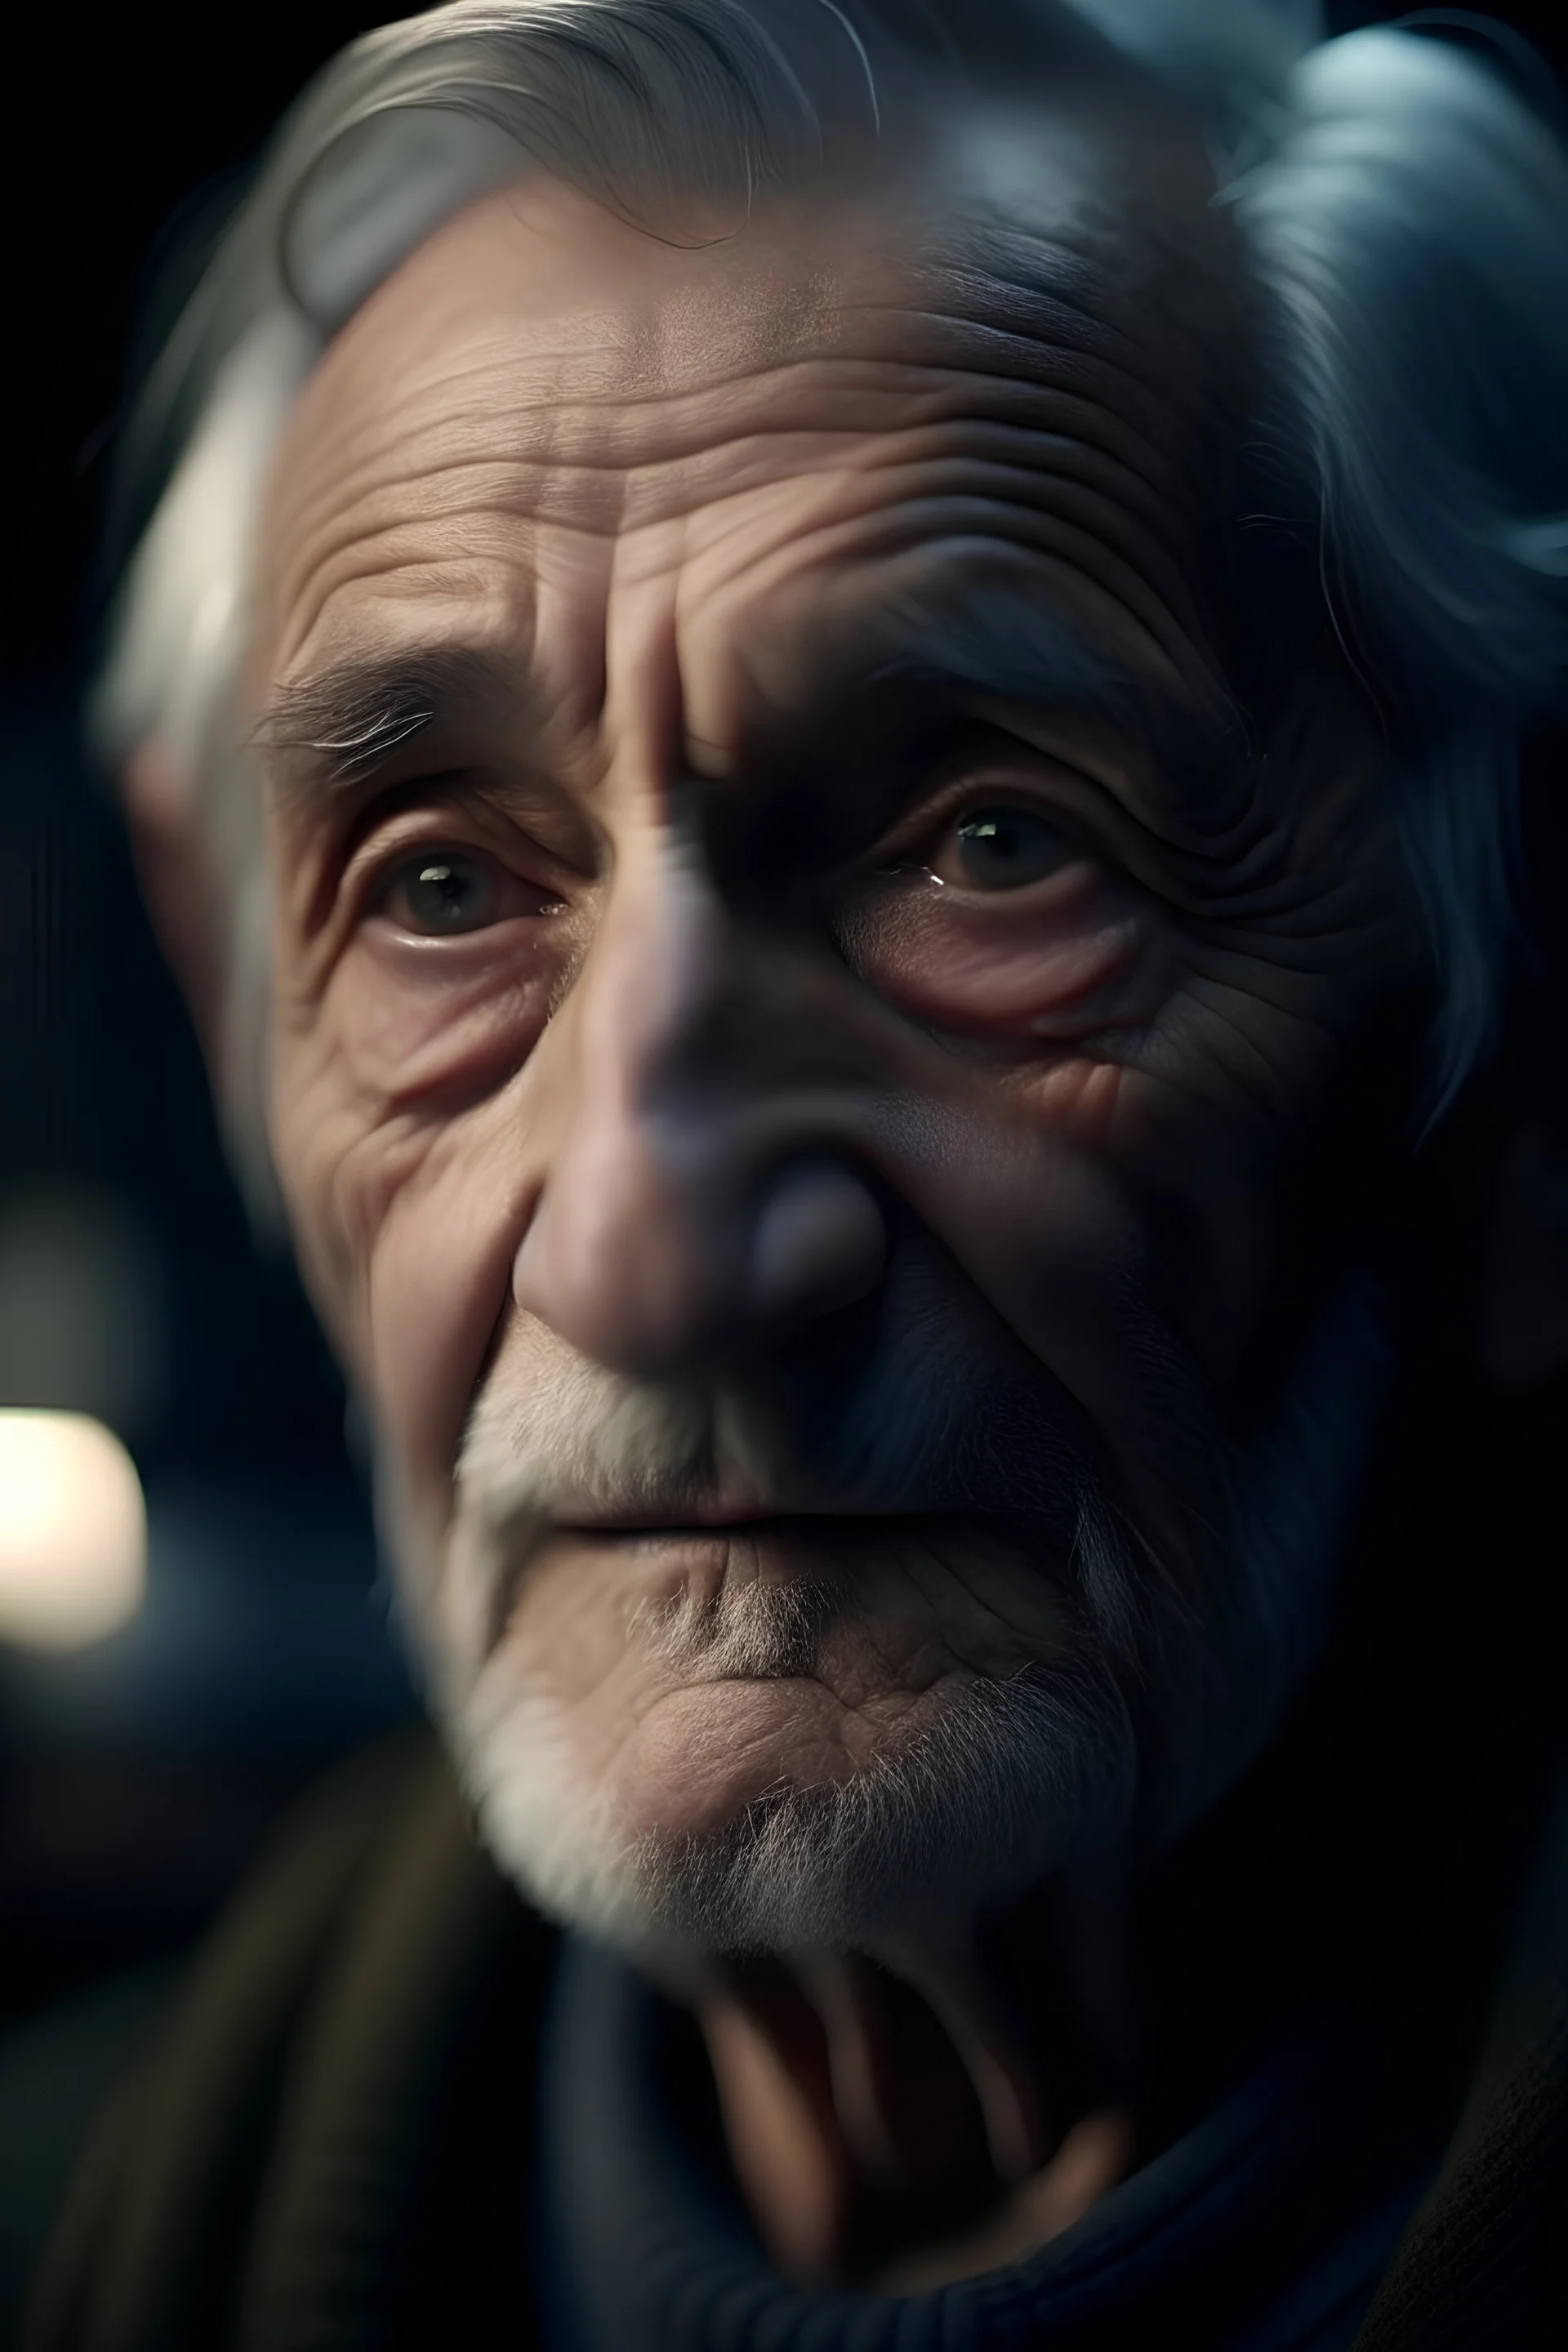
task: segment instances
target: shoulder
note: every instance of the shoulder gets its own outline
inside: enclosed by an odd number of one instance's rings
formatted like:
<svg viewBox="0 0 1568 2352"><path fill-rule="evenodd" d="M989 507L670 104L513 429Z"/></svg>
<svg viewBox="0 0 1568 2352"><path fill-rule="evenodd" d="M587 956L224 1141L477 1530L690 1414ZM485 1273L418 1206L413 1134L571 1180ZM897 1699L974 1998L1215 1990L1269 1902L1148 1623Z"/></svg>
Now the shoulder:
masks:
<svg viewBox="0 0 1568 2352"><path fill-rule="evenodd" d="M533 2045L553 1938L502 1883L479 1846L451 1772L427 1734L391 1742L335 1776L305 1808L161 2000L152 2000L80 2105L63 2192L58 2179L26 2342L39 2348L154 2341L173 2347L223 2342L238 2315L281 2343L308 2338L326 2297L337 2307L346 2295L376 2341L379 2314L434 2293L461 2236L472 2237L501 2178L521 2198L531 2153ZM485 2272L483 2246L466 2243L462 2256L477 2276Z"/></svg>
<svg viewBox="0 0 1568 2352"><path fill-rule="evenodd" d="M175 1997L181 1971L173 1962L113 1979L31 2018L0 2039L0 2342L12 2342L26 2290L61 2202L93 2114L157 2029Z"/></svg>

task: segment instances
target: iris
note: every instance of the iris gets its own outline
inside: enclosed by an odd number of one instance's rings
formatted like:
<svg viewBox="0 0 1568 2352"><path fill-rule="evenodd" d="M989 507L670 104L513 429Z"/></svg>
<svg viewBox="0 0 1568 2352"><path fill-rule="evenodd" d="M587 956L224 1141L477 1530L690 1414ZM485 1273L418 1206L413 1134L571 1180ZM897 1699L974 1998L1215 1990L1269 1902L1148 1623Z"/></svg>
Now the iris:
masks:
<svg viewBox="0 0 1568 2352"><path fill-rule="evenodd" d="M960 823L952 834L951 855L942 860L943 878L987 891L1017 889L1045 877L1063 863L1068 846L1059 830L1043 814L1020 806L997 806L978 811Z"/></svg>
<svg viewBox="0 0 1568 2352"><path fill-rule="evenodd" d="M387 909L405 929L429 935L458 933L481 928L492 919L496 892L494 877L483 862L458 853L443 851L408 861L394 874L387 895Z"/></svg>

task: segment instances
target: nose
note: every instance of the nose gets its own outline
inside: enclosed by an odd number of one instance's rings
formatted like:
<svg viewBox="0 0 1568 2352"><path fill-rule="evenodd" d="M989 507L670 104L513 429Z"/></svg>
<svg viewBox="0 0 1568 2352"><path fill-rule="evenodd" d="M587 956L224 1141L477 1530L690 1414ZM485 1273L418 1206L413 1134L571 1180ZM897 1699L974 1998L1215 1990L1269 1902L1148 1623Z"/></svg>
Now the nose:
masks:
<svg viewBox="0 0 1568 2352"><path fill-rule="evenodd" d="M574 992L550 1032L554 1144L512 1274L516 1303L601 1366L646 1379L700 1374L761 1354L876 1288L887 1252L883 1213L853 1130L858 1076L843 1034L842 1000L796 951L742 935L692 857L673 850L613 896Z"/></svg>

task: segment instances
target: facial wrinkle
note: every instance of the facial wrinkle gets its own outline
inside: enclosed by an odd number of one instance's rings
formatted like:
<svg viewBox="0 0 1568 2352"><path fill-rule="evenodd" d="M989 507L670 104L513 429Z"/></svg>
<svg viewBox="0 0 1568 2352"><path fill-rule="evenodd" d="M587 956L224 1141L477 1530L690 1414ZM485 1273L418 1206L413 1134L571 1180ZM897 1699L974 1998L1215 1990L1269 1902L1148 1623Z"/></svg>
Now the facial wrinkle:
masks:
<svg viewBox="0 0 1568 2352"><path fill-rule="evenodd" d="M1053 353L1053 391L1028 390L1039 352L949 321L933 339L984 348L984 387L931 368L931 322L866 310L823 331L815 280L795 311L831 349L766 350L721 397L606 398L680 354L703 310L575 378L552 362L547 418L478 327L469 407L447 442L425 386L343 515L318 480L300 503L315 535L281 551L294 648L515 625L547 697L595 675L599 707L574 756L595 778L610 887L576 909L583 943L539 1030L498 1055L491 1093L458 1107L435 1057L414 1100L395 1051L357 1061L369 1132L336 1162L372 1259L377 1371L422 1478L426 1612L449 1722L502 1856L550 1906L630 1941L819 1935L871 1945L910 1932L909 1906L974 1907L1124 1829L1146 1796L1148 1761L1201 1745L1194 1692L1212 1693L1210 1577L1226 1575L1213 1476L1224 1419L1211 1380L1187 1366L1202 1410L1170 1411L1169 1363L1114 1286L1145 1281L1143 1194L1199 1181L1192 1284L1228 1276L1220 1222L1247 1139L1203 1116L1210 1042L1193 1006L1170 1054L1170 1154L1143 1150L1121 1095L1093 1134L1060 1128L1059 1056L1000 1080L980 1049L965 1063L800 931L786 941L812 984L784 976L784 933L740 923L689 838L683 896L667 887L682 728L717 744L735 791L752 792L758 723L796 704L811 617L827 637L944 560L956 604L1004 569L1109 662L1204 703L1196 554L1184 566L1186 389L1142 438L1128 386L1092 355ZM922 1307L894 1250L864 1332L808 1360L740 1318L723 1375L683 1369L710 1290L743 1304L751 1217L776 1161L821 1151L952 1259ZM526 1306L525 1240L590 1197L611 1160L572 1157L605 1070L616 1167L643 1170L685 1293L658 1294L633 1338L600 1301L580 1334L554 1292ZM526 950L482 943L420 958L427 1004L507 1034L500 982ZM396 412L398 334L416 327L416 275L367 307L343 415ZM395 1045L397 945L362 924L344 962ZM1214 1044L1214 1090L1265 1088L1269 1041L1259 1022ZM711 1002L661 986L702 941L716 947ZM453 1489L429 1432L450 1429L487 1364ZM1225 1636L1270 1706L1284 1685L1255 1661L1245 1603ZM736 277L740 332L789 272ZM1005 411L1005 446L932 409ZM1066 425L1028 467L1020 419ZM632 1543L604 1514L616 1500L655 1522ZM733 1522L688 1543L672 1507ZM489 472L475 430L498 407L500 465ZM1073 366L1088 391L1081 420L1059 383ZM334 971L324 1021L350 1001ZM660 261L635 301L656 310Z"/></svg>

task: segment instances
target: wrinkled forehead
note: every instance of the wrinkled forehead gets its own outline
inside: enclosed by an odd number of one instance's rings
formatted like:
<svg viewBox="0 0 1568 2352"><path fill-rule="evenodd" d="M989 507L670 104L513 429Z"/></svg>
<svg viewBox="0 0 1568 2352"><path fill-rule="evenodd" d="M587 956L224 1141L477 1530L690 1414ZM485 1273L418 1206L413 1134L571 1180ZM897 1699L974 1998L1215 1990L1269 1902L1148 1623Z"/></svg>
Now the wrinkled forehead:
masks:
<svg viewBox="0 0 1568 2352"><path fill-rule="evenodd" d="M341 549L396 531L400 562L422 526L461 531L468 513L515 512L525 533L546 526L603 538L676 525L839 461L847 467L911 449L910 436L967 435L966 457L994 466L996 496L1008 496L1010 470L1056 451L1115 498L1182 568L1194 570L1215 497L1215 457L1247 348L1246 292L1196 136L1165 117L1142 121L1136 138L1103 119L1001 114L994 108L811 198L760 202L743 227L713 230L678 209L668 223L628 223L583 192L547 179L523 181L476 203L418 249L337 337L305 390L283 445L263 531L267 666L286 667L313 629Z"/></svg>
<svg viewBox="0 0 1568 2352"><path fill-rule="evenodd" d="M512 418L526 439L530 395L597 401L705 392L832 357L1058 380L1110 394L1121 370L1131 409L1165 413L1171 443L1236 373L1246 289L1200 140L1181 116L1081 105L1073 116L973 109L863 172L803 198L763 197L742 227L708 225L676 203L668 221L626 222L591 196L547 177L524 180L471 205L414 253L338 336L305 393L288 441L284 475L309 467L315 442L398 404L441 410L462 361L491 350L510 372L487 423Z"/></svg>

